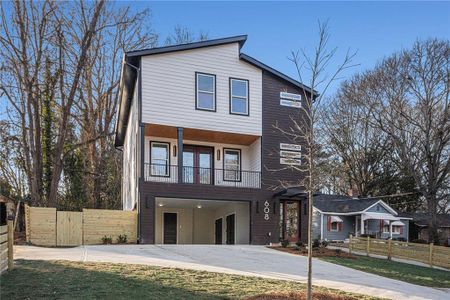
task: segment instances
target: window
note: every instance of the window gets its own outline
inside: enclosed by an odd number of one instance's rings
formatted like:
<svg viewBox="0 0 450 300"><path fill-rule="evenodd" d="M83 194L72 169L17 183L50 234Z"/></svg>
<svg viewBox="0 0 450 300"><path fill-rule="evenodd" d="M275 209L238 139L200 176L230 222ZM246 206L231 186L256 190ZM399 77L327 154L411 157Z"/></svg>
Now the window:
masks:
<svg viewBox="0 0 450 300"><path fill-rule="evenodd" d="M151 142L151 176L169 176L169 166L170 162L169 157L169 151L170 145L169 143L155 142Z"/></svg>
<svg viewBox="0 0 450 300"><path fill-rule="evenodd" d="M241 151L238 149L224 149L224 180L227 181L240 181L241 179L241 172L240 168L241 162Z"/></svg>
<svg viewBox="0 0 450 300"><path fill-rule="evenodd" d="M339 231L339 223L337 222L332 222L331 225L331 231Z"/></svg>
<svg viewBox="0 0 450 300"><path fill-rule="evenodd" d="M216 111L216 76L211 74L196 73L196 109L203 110Z"/></svg>
<svg viewBox="0 0 450 300"><path fill-rule="evenodd" d="M402 232L402 226L392 226L392 232L396 234L401 234Z"/></svg>
<svg viewBox="0 0 450 300"><path fill-rule="evenodd" d="M398 226L394 225L392 227L392 233L397 234L402 234L402 226ZM384 225L383 228L383 233L389 233L389 225Z"/></svg>
<svg viewBox="0 0 450 300"><path fill-rule="evenodd" d="M236 79L230 78L230 113L235 114L245 115L249 115L249 84L248 80L240 79Z"/></svg>

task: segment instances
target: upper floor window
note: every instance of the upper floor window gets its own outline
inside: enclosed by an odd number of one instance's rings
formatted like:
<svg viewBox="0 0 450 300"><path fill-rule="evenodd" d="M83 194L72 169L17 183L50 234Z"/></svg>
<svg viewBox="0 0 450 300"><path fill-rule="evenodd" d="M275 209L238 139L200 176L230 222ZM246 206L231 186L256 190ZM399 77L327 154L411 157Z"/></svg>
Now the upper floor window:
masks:
<svg viewBox="0 0 450 300"><path fill-rule="evenodd" d="M200 73L196 73L196 109L214 111L216 110L216 76L211 74Z"/></svg>
<svg viewBox="0 0 450 300"><path fill-rule="evenodd" d="M241 168L241 151L238 149L224 149L224 180L227 181L239 181L241 180L241 176L240 172Z"/></svg>
<svg viewBox="0 0 450 300"><path fill-rule="evenodd" d="M169 150L170 146L169 143L157 142L151 142L151 176L169 176Z"/></svg>
<svg viewBox="0 0 450 300"><path fill-rule="evenodd" d="M235 114L245 115L249 115L249 80L230 78L230 113Z"/></svg>

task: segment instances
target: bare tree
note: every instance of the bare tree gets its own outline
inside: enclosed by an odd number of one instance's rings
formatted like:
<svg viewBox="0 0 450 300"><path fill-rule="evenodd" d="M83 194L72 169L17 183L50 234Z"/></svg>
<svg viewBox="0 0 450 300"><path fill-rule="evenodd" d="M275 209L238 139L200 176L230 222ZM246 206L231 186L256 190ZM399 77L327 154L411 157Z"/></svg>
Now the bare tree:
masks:
<svg viewBox="0 0 450 300"><path fill-rule="evenodd" d="M374 179L382 173L385 161L388 159L390 149L386 134L382 130L377 127L373 126L371 120L374 108L368 105L361 104L361 99L366 99L369 91L366 87L367 83L364 76L358 75L343 83L333 100L327 106L324 110L324 116L321 121L323 128L322 134L325 139L324 144L328 146L333 154L339 161L341 165L341 171L344 172L347 190L343 192L354 191L360 196L366 196L373 195L375 187L373 185Z"/></svg>
<svg viewBox="0 0 450 300"><path fill-rule="evenodd" d="M108 164L114 164L120 160L119 154L114 148L112 139L114 118L117 110L117 100L122 58L123 52L138 49L154 47L157 42L157 35L149 28L144 25L149 14L148 10L143 11L135 14L130 12L130 7L119 10L108 10L100 17L99 26L103 29L93 38L92 45L87 54L87 64L83 71L79 93L79 101L75 105L76 109L74 113L75 120L80 128L80 144L75 147L82 147L86 162L85 164L86 184L90 200L90 206L98 208L102 206L102 199L109 198L119 198L120 189L116 188L117 196L105 194L110 191L106 188L108 173L104 172ZM114 186L120 188L121 176L116 176ZM118 26L108 26L112 22Z"/></svg>
<svg viewBox="0 0 450 300"><path fill-rule="evenodd" d="M313 204L313 193L319 188L319 181L316 173L317 169L316 167L318 148L318 143L315 133L315 129L320 118L320 112L319 108L330 85L339 78L340 74L347 69L354 66L353 60L356 55L348 50L343 60L334 71L328 73L329 65L336 56L337 48L328 48L328 42L330 37L328 23L323 23L319 22L319 39L312 56L309 56L306 51L302 51L292 52L290 59L295 65L300 82L304 82L303 78L309 78L309 85L314 94L310 94L305 88L300 114L290 117L293 125L289 128L282 128L275 124L275 126L283 135L291 140L302 144L302 166L291 165L287 167L299 172L304 179L300 183L304 187L308 197L308 274L307 295L308 299L312 299L312 226Z"/></svg>
<svg viewBox="0 0 450 300"><path fill-rule="evenodd" d="M188 28L177 25L174 29L174 33L170 35L166 38L165 43L166 46L182 44L191 43L197 41L203 41L208 39L208 34L201 31L197 36L191 31Z"/></svg>
<svg viewBox="0 0 450 300"><path fill-rule="evenodd" d="M417 41L411 49L403 51L384 60L368 77L372 85L371 89L373 93L370 97L361 100L377 107L373 114L377 126L387 134L393 145L399 163L412 174L417 188L426 201L430 220L429 228L431 241L438 241L436 215L443 203L448 202L448 198L450 171L450 102L449 98L450 90L450 45L448 41L428 40L423 42Z"/></svg>

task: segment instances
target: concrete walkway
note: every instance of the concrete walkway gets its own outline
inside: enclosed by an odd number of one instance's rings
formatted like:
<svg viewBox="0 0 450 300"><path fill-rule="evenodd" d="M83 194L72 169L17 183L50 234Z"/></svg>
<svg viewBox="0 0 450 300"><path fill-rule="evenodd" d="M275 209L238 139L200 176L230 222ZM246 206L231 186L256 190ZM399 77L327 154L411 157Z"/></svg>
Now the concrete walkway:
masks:
<svg viewBox="0 0 450 300"><path fill-rule="evenodd" d="M28 246L15 246L15 259L44 260L63 260L138 264L171 267L226 273L305 282L307 274L307 261L306 257L286 253L259 246L198 245L104 245L100 246L83 246L72 248L48 248ZM374 296L395 299L450 299L450 291L446 290L419 286L363 272L315 259L313 263L313 285L321 286Z"/></svg>

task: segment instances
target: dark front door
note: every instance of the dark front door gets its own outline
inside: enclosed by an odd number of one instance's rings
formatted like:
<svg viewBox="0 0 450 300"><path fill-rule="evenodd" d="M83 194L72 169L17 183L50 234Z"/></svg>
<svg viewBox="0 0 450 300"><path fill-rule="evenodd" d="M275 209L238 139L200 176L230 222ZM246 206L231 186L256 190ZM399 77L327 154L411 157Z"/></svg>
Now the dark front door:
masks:
<svg viewBox="0 0 450 300"><path fill-rule="evenodd" d="M163 243L166 244L176 244L177 242L177 214L175 213L164 213L163 216L164 227L163 238Z"/></svg>
<svg viewBox="0 0 450 300"><path fill-rule="evenodd" d="M185 183L208 184L212 184L213 176L213 169L212 165L213 161L213 148L201 146L183 145L183 182Z"/></svg>
<svg viewBox="0 0 450 300"><path fill-rule="evenodd" d="M222 244L222 222L223 224L222 218L215 220L215 244Z"/></svg>
<svg viewBox="0 0 450 300"><path fill-rule="evenodd" d="M281 217L280 215L282 238L294 243L300 240L300 206L298 201L286 201L280 203L280 211Z"/></svg>
<svg viewBox="0 0 450 300"><path fill-rule="evenodd" d="M235 244L235 214L231 214L233 215L228 215L226 218L226 243L229 244Z"/></svg>

